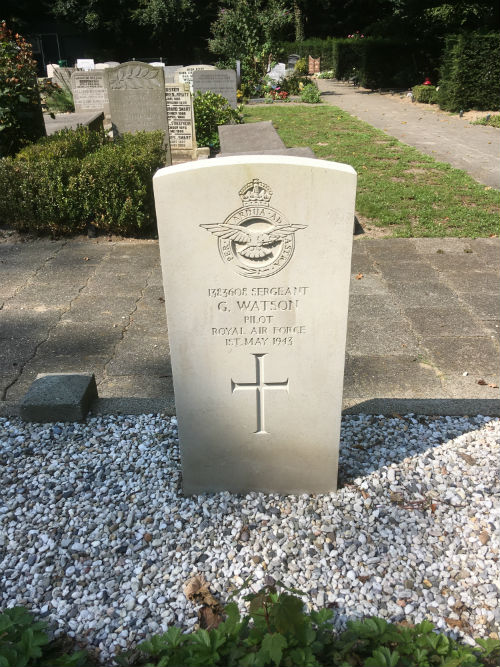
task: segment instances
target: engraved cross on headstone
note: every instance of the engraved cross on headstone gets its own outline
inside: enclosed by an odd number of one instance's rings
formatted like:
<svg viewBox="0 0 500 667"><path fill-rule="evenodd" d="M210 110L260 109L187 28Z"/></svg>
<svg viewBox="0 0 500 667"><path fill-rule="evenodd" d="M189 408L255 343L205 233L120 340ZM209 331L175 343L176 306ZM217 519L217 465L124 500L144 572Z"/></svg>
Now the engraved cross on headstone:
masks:
<svg viewBox="0 0 500 667"><path fill-rule="evenodd" d="M264 382L264 357L266 353L254 354L256 365L256 381L253 383L236 383L231 378L231 389L232 393L238 390L256 390L257 427L256 434L266 434L265 425L264 394L266 389L282 390L289 391L289 380L278 382Z"/></svg>

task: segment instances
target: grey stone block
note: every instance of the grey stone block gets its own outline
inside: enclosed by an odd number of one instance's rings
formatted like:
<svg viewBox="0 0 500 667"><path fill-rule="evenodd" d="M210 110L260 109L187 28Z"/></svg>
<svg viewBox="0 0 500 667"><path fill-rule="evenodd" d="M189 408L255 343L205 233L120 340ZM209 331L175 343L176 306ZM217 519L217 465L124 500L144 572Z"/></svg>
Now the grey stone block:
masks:
<svg viewBox="0 0 500 667"><path fill-rule="evenodd" d="M20 415L23 420L37 422L74 421L83 421L89 411L92 401L98 398L96 383L94 375L89 373L52 373L38 375L21 402L20 409Z"/></svg>
<svg viewBox="0 0 500 667"><path fill-rule="evenodd" d="M242 152L281 149L285 149L286 147L273 126L271 121L260 122L238 125L227 125L219 126L218 130L221 148L221 153L228 154L239 154Z"/></svg>

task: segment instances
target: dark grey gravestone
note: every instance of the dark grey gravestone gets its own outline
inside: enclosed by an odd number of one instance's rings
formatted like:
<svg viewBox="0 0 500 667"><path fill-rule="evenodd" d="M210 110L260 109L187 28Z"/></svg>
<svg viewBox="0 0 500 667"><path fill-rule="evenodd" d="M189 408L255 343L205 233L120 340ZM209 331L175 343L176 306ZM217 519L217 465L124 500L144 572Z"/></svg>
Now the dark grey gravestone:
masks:
<svg viewBox="0 0 500 667"><path fill-rule="evenodd" d="M261 122L238 125L229 125L219 126L218 130L220 140L221 152L225 154L233 154L245 152L259 152L264 150L286 149L285 145L274 128L271 121L265 121Z"/></svg>
<svg viewBox="0 0 500 667"><path fill-rule="evenodd" d="M76 113L92 111L107 111L108 105L108 97L107 90L104 79L104 74L103 70L93 70L88 72L75 71L71 76L71 85Z"/></svg>
<svg viewBox="0 0 500 667"><path fill-rule="evenodd" d="M113 136L117 137L125 133L135 133L141 131L163 130L165 137L165 145L168 145L168 124L165 94L165 86L163 68L152 66L148 64L134 61L122 64L117 67L104 70L113 132Z"/></svg>
<svg viewBox="0 0 500 667"><path fill-rule="evenodd" d="M227 99L232 108L236 108L237 102L237 93L236 72L233 70L221 70L215 69L213 70L199 70L193 72L193 94L199 91L202 93L209 91L221 95Z"/></svg>
<svg viewBox="0 0 500 667"><path fill-rule="evenodd" d="M20 403L20 416L24 421L41 422L70 421L84 421L93 401L98 398L97 388L94 375L87 373L59 373L39 374Z"/></svg>

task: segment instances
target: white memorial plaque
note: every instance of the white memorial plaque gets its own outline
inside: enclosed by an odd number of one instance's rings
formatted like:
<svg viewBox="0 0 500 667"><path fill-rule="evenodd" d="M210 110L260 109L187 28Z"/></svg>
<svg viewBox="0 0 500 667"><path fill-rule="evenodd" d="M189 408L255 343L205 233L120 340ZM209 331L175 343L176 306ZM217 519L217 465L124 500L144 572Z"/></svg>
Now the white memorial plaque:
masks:
<svg viewBox="0 0 500 667"><path fill-rule="evenodd" d="M93 59L77 59L76 68L82 70L87 71L94 70L95 68L95 64Z"/></svg>
<svg viewBox="0 0 500 667"><path fill-rule="evenodd" d="M191 150L195 147L194 134L194 123L192 99L188 84L165 84L165 89L167 108L168 121L170 144L172 151L179 149L186 150Z"/></svg>
<svg viewBox="0 0 500 667"><path fill-rule="evenodd" d="M232 492L321 493L336 490L356 176L351 166L313 159L284 156L239 156L179 165L158 171L154 178L155 197L182 462L184 492L191 493L227 490Z"/></svg>

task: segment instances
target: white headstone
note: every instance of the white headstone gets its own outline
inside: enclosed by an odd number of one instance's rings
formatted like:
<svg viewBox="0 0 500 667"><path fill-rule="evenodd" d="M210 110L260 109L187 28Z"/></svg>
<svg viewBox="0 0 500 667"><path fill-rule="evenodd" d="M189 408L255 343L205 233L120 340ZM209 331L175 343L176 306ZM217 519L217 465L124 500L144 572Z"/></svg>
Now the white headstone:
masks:
<svg viewBox="0 0 500 667"><path fill-rule="evenodd" d="M105 84L103 71L95 70L90 72L78 71L73 72L71 76L71 87L74 100L75 112L102 111L108 113L109 111L108 107L109 105L107 89Z"/></svg>
<svg viewBox="0 0 500 667"><path fill-rule="evenodd" d="M192 99L188 84L179 83L181 84L165 84L165 88L170 144L173 158L178 151L191 151L196 148L194 134L194 121Z"/></svg>
<svg viewBox="0 0 500 667"><path fill-rule="evenodd" d="M94 70L95 68L95 64L93 59L77 59L76 66L76 68L82 70L87 71Z"/></svg>
<svg viewBox="0 0 500 667"><path fill-rule="evenodd" d="M277 63L274 67L270 69L267 73L270 79L277 83L285 77L286 73L286 65L283 63Z"/></svg>
<svg viewBox="0 0 500 667"><path fill-rule="evenodd" d="M196 71L208 70L212 70L216 69L215 66L207 65L199 64L201 65L192 65L184 67L178 68L175 73L174 78L174 82L179 83L188 83L190 87L191 93L193 92L193 72Z"/></svg>
<svg viewBox="0 0 500 667"><path fill-rule="evenodd" d="M95 70L102 70L110 67L112 66L106 63L96 63L95 66Z"/></svg>
<svg viewBox="0 0 500 667"><path fill-rule="evenodd" d="M154 186L182 462L185 493L227 490L234 492L323 493L336 490L356 175L350 166L320 160L282 156L237 156L184 164L156 172Z"/></svg>

